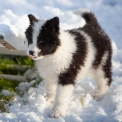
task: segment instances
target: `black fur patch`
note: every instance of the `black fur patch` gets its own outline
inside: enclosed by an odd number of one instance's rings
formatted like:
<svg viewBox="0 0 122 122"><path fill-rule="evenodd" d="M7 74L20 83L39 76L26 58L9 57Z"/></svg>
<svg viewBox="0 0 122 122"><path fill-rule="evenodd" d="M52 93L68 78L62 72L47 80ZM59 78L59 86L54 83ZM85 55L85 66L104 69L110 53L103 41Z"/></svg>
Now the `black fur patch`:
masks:
<svg viewBox="0 0 122 122"><path fill-rule="evenodd" d="M31 25L32 24L34 23L32 22L38 22L38 19L34 16L31 14L28 15L28 17Z"/></svg>
<svg viewBox="0 0 122 122"><path fill-rule="evenodd" d="M87 43L85 42L85 38L78 32L75 30L69 30L66 32L69 32L73 37L74 35L76 43L77 49L77 50L75 54L73 54L73 58L69 68L64 72L59 75L59 83L63 85L71 84L75 84L75 80L78 73L81 69L81 66L84 66L84 64L87 52ZM70 47L70 44L69 45Z"/></svg>
<svg viewBox="0 0 122 122"><path fill-rule="evenodd" d="M33 43L32 39L32 35L33 31L32 25L28 25L30 26L26 29L25 34L28 42L28 46L29 45Z"/></svg>
<svg viewBox="0 0 122 122"><path fill-rule="evenodd" d="M58 37L59 37L59 21L58 17L54 17L53 19L49 20L47 20L47 21L42 27L40 31L39 35L37 39L37 46L40 50L41 48L41 53L37 54L40 56L41 55L46 55L54 53L60 44L60 41Z"/></svg>
<svg viewBox="0 0 122 122"><path fill-rule="evenodd" d="M38 20L36 19L37 18L32 15L30 13L28 16L30 23L29 27L26 29L25 34L28 42L28 46L29 45L33 43L32 37L33 29L33 24L34 22L38 22Z"/></svg>
<svg viewBox="0 0 122 122"><path fill-rule="evenodd" d="M95 69L100 65L102 58L106 51L107 53L108 51L108 56L106 64L103 66L103 70L105 74L105 78L108 78L109 79L108 84L109 86L111 82L111 62L112 50L110 40L109 38L101 28L97 21L97 20L93 13L85 13L81 16L83 16L87 23L83 28L79 28L79 30L83 31L88 34L91 38L95 48L96 48L96 54L95 59L93 63L93 68L95 68Z"/></svg>

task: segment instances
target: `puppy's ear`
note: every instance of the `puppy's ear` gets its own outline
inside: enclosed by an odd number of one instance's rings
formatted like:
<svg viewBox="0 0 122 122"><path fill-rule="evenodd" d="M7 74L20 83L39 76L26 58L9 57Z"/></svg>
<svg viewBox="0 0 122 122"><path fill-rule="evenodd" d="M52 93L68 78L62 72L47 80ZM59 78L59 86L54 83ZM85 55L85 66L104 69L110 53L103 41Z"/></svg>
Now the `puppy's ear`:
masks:
<svg viewBox="0 0 122 122"><path fill-rule="evenodd" d="M59 18L57 17L55 17L51 19L52 23L56 26L59 26Z"/></svg>
<svg viewBox="0 0 122 122"><path fill-rule="evenodd" d="M59 18L57 17L55 17L50 20L51 21L51 25L52 25L54 30L57 32L59 31Z"/></svg>
<svg viewBox="0 0 122 122"><path fill-rule="evenodd" d="M37 22L38 21L36 17L31 14L29 14L28 17L31 24L34 22Z"/></svg>

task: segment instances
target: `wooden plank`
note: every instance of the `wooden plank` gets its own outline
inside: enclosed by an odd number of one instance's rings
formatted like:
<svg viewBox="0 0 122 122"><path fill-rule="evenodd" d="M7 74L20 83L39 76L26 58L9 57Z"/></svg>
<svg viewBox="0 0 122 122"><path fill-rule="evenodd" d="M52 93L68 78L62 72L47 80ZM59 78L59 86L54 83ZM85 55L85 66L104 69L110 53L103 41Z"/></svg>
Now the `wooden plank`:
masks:
<svg viewBox="0 0 122 122"><path fill-rule="evenodd" d="M18 55L27 56L26 51L22 50L18 50L6 41L5 40L1 38L0 41L0 54L13 55Z"/></svg>
<svg viewBox="0 0 122 122"><path fill-rule="evenodd" d="M26 51L28 47L28 43L26 39L27 38L21 38L17 37L13 38L13 41L11 37L9 38L8 39L7 35L11 36L8 34L6 34L6 40L5 38L1 33L0 36L0 48L1 46L1 45L5 47L9 50L12 51L17 51L15 50L19 51L23 50L21 51Z"/></svg>
<svg viewBox="0 0 122 122"><path fill-rule="evenodd" d="M0 43L5 47L10 50L18 50L7 42L7 41L0 39Z"/></svg>
<svg viewBox="0 0 122 122"><path fill-rule="evenodd" d="M0 73L0 78L2 78L15 81L22 82L26 82L27 81L27 77L25 76L13 75L1 74Z"/></svg>
<svg viewBox="0 0 122 122"><path fill-rule="evenodd" d="M0 47L0 54L11 55L26 56L27 56L26 51L22 50L17 50L11 51L4 47Z"/></svg>

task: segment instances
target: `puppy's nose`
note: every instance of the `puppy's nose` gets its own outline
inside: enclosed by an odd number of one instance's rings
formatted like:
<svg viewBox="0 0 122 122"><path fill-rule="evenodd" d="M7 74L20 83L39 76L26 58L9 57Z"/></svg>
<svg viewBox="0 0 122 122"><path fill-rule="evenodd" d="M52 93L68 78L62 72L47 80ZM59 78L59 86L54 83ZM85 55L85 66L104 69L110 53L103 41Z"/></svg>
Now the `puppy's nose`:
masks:
<svg viewBox="0 0 122 122"><path fill-rule="evenodd" d="M29 51L30 56L31 55L34 55L35 52L33 51Z"/></svg>

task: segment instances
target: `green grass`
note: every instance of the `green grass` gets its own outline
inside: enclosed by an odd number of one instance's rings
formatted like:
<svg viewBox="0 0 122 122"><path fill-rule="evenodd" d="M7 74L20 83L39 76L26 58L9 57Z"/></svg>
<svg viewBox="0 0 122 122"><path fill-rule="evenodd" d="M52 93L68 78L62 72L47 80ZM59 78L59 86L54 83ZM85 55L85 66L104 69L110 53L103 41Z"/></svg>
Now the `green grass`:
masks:
<svg viewBox="0 0 122 122"><path fill-rule="evenodd" d="M33 66L34 64L34 63L31 58L30 58L26 56L18 56L4 55L0 55L0 63L2 63L4 61L5 64L15 64L22 65Z"/></svg>
<svg viewBox="0 0 122 122"><path fill-rule="evenodd" d="M25 56L18 56L4 55L0 55L0 74L11 74L9 75L13 74L16 75L20 74L18 75L23 75L25 71L17 71L16 69L12 69L8 66L10 65L14 65L12 64L21 66L23 65L30 66L34 66L34 62L29 58ZM11 105L9 104L14 98L14 94L9 94L11 95L6 96L2 94L2 90L8 90L13 93L17 93L16 88L18 86L18 82L17 81L13 81L7 80L3 78L0 78L0 111L5 112L7 112L7 110L5 106L5 104Z"/></svg>
<svg viewBox="0 0 122 122"><path fill-rule="evenodd" d="M16 56L4 55L0 55L0 74L8 74L19 75L23 75L24 72L23 71L19 71L15 69L10 68L9 65L13 65L14 64L22 66L23 65L30 66L34 66L34 62L29 58L25 56Z"/></svg>
<svg viewBox="0 0 122 122"><path fill-rule="evenodd" d="M0 92L3 90L9 90L11 92L15 92L15 89L18 84L18 82L16 81L12 81L1 78L0 81Z"/></svg>

